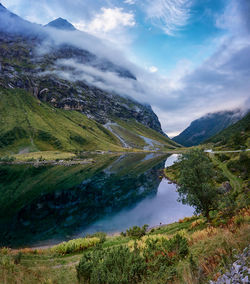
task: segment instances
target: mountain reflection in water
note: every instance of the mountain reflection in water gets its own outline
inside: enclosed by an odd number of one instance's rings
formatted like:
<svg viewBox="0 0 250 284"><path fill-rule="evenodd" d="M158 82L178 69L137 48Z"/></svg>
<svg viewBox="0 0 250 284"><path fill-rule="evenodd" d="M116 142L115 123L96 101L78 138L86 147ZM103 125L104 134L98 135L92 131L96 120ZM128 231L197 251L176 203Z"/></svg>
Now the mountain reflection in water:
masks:
<svg viewBox="0 0 250 284"><path fill-rule="evenodd" d="M0 246L12 246L45 245L55 243L75 237L82 236L88 232L104 231L110 233L125 230L130 226L147 224L152 225L174 221L186 215L192 215L193 209L176 202L177 196L174 184L168 184L168 180L159 178L161 169L163 169L168 156L164 155L139 153L123 155L119 157L112 155L99 155L95 157L96 163L87 165L77 165L68 167L62 166L49 166L36 168L22 165L0 166ZM173 156L168 159L173 159Z"/></svg>

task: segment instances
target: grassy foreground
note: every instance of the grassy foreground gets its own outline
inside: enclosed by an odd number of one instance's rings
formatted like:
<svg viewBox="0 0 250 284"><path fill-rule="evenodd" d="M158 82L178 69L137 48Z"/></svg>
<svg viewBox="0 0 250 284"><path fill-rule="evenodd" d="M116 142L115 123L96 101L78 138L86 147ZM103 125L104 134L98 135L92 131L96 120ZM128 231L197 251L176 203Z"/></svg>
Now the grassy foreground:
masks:
<svg viewBox="0 0 250 284"><path fill-rule="evenodd" d="M153 229L148 233L139 239L132 235L128 236L113 236L106 237L102 235L81 239L75 240L46 249L26 249L14 250L3 248L0 251L0 276L3 283L78 283L76 268L83 254L95 252L97 243L104 250L115 248L120 245L127 247L132 251L136 243L142 255L150 240L158 241L159 243L172 238L178 234L187 240L187 254L170 265L171 270L159 272L159 267L153 267L153 276L148 276L144 282L133 282L136 283L204 283L209 279L216 279L226 268L228 264L234 260L234 255L244 249L249 243L250 227L249 222L250 210L245 209L240 211L223 226L215 227L209 226L205 222L204 218L200 217L185 218L176 223ZM169 254L169 258L174 260L175 252ZM154 249L152 247L152 252L156 255Z"/></svg>

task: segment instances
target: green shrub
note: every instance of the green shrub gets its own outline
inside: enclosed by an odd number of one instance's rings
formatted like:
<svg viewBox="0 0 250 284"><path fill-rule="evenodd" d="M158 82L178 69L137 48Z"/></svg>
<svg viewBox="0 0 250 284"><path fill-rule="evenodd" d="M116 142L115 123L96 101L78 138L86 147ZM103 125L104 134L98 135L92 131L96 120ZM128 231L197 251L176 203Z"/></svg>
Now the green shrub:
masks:
<svg viewBox="0 0 250 284"><path fill-rule="evenodd" d="M126 232L123 232L123 231L119 234L123 237L126 237Z"/></svg>
<svg viewBox="0 0 250 284"><path fill-rule="evenodd" d="M216 157L218 157L218 159L222 162L230 160L230 156L227 155L223 153L224 154L216 154Z"/></svg>
<svg viewBox="0 0 250 284"><path fill-rule="evenodd" d="M70 135L70 140L72 140L72 141L77 143L78 144L82 145L87 143L87 140L80 136L75 134L71 134L73 135Z"/></svg>
<svg viewBox="0 0 250 284"><path fill-rule="evenodd" d="M88 238L92 238L96 237L94 238L98 238L100 239L100 243L104 243L106 240L107 234L104 232L97 232L93 234L88 234L84 237Z"/></svg>
<svg viewBox="0 0 250 284"><path fill-rule="evenodd" d="M149 226L146 224L141 227L137 226L133 226L133 227L128 229L127 231L126 229L126 235L130 237L136 238L140 238L145 235L147 230Z"/></svg>
<svg viewBox="0 0 250 284"><path fill-rule="evenodd" d="M82 251L90 247L92 247L100 243L100 239L96 237L92 237L94 238L84 238L74 239L67 242L63 242L51 248L51 251L55 253L61 254L63 255Z"/></svg>
<svg viewBox="0 0 250 284"><path fill-rule="evenodd" d="M0 148L3 147L13 144L15 141L21 139L26 138L28 137L27 133L23 128L19 127L15 127L9 131L5 133L0 135Z"/></svg>
<svg viewBox="0 0 250 284"><path fill-rule="evenodd" d="M80 283L88 283L92 284L99 283L107 284L132 283L167 283L176 277L176 264L188 255L188 242L186 238L179 234L177 234L170 239L162 238L148 238L146 241L146 246L139 246L138 244L141 240L135 241L131 250L126 246L119 246L108 249L96 249L93 251L84 254L77 268L77 276Z"/></svg>
<svg viewBox="0 0 250 284"><path fill-rule="evenodd" d="M15 157L3 156L5 157L0 158L0 161L5 162L11 162L15 161Z"/></svg>
<svg viewBox="0 0 250 284"><path fill-rule="evenodd" d="M96 250L91 253L84 254L78 266L76 267L77 271L77 276L80 283L84 283L97 284L95 283L106 284L133 283L137 283L142 280L143 276L146 272L146 263L138 250L130 251L128 247L120 246L105 250Z"/></svg>
<svg viewBox="0 0 250 284"><path fill-rule="evenodd" d="M61 149L62 147L62 145L60 141L54 136L48 132L42 131L43 130L38 130L36 135L37 139L48 143L49 144L53 145L54 146L58 149Z"/></svg>
<svg viewBox="0 0 250 284"><path fill-rule="evenodd" d="M14 265L15 264L17 264L15 265L20 264L22 256L22 254L23 253L19 252L13 256Z"/></svg>

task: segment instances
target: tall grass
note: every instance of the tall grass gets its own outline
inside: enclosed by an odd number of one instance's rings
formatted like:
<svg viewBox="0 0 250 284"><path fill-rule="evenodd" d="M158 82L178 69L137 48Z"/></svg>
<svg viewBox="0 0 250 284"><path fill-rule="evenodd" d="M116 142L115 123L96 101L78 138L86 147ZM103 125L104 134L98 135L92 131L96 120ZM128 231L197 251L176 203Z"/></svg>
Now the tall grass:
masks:
<svg viewBox="0 0 250 284"><path fill-rule="evenodd" d="M52 253L55 253L63 255L79 252L80 252L96 245L99 243L100 243L100 238L94 237L92 238L84 238L74 239L67 242L63 242L55 246L50 249Z"/></svg>

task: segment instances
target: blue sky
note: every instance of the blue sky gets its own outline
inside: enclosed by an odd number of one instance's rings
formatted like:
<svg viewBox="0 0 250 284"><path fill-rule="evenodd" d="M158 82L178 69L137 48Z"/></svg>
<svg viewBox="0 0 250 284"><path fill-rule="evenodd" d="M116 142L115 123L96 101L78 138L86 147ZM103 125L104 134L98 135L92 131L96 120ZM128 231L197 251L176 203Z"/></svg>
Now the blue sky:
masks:
<svg viewBox="0 0 250 284"><path fill-rule="evenodd" d="M146 102L150 103L159 117L165 131L172 136L183 130L194 119L209 112L240 107L249 101L249 86L245 79L250 69L245 64L250 57L247 51L250 46L249 36L250 32L250 5L248 0L123 0L42 0L38 1L30 0L1 0L2 4L13 12L30 21L41 24L45 24L58 17L63 17L75 25L78 29L91 34L108 42L123 53L129 61L134 63L142 70L138 77L146 87L151 88L150 92L145 93ZM243 53L246 58L240 66L234 67ZM152 75L149 80L149 74L145 75L144 71ZM129 90L131 96L133 91Z"/></svg>
<svg viewBox="0 0 250 284"><path fill-rule="evenodd" d="M71 1L45 0L41 1L27 0L3 0L2 3L11 10L24 18L34 22L44 24L58 17L62 17L75 24L78 28L98 36L106 38L123 47L125 52L132 61L146 68L155 67L150 69L155 70L157 69L163 74L169 74L179 61L188 60L193 63L193 67L198 65L205 59L209 57L216 49L216 43L212 40L226 32L216 26L216 16L222 13L225 7L226 0L169 0L152 1L132 0L122 0L118 1L114 0L102 1L81 0ZM106 28L99 27L92 29L88 26L99 17L100 21L105 19L105 13L108 14L106 9L109 9L109 22L113 16L115 23ZM124 17L124 21L120 21L114 18L118 16L120 18ZM165 5L170 2L169 8ZM164 13L168 15L164 19ZM116 34L119 33L118 40ZM179 16L178 9L181 11ZM183 3L179 5L175 3ZM156 10L156 14L152 11Z"/></svg>

